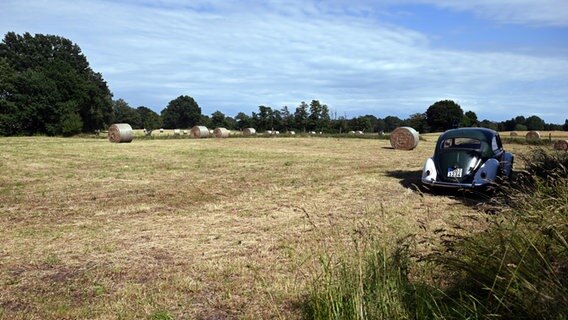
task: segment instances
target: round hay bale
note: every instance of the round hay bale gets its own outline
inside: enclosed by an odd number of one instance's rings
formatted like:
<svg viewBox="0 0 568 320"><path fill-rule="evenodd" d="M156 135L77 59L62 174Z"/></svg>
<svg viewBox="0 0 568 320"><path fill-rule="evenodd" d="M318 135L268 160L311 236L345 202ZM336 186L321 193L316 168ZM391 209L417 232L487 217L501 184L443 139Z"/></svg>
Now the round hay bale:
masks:
<svg viewBox="0 0 568 320"><path fill-rule="evenodd" d="M275 136L276 135L279 135L281 133L278 131L274 131Z"/></svg>
<svg viewBox="0 0 568 320"><path fill-rule="evenodd" d="M359 131L361 130L355 132L357 133L355 134L360 135L364 135L363 131Z"/></svg>
<svg viewBox="0 0 568 320"><path fill-rule="evenodd" d="M190 131L191 137L196 138L205 138L209 137L210 132L208 128L204 126L193 126Z"/></svg>
<svg viewBox="0 0 568 320"><path fill-rule="evenodd" d="M514 131L510 133L510 136L518 136L518 133Z"/></svg>
<svg viewBox="0 0 568 320"><path fill-rule="evenodd" d="M355 131L349 131L349 134L353 134L351 135L355 134Z"/></svg>
<svg viewBox="0 0 568 320"><path fill-rule="evenodd" d="M290 136L291 135L295 135L296 134L295 131L289 131Z"/></svg>
<svg viewBox="0 0 568 320"><path fill-rule="evenodd" d="M419 142L419 136L418 132L414 129L410 127L397 127L390 135L390 140L391 146L395 149L406 150L410 150L415 149Z"/></svg>
<svg viewBox="0 0 568 320"><path fill-rule="evenodd" d="M225 128L215 128L213 132L213 136L216 138L228 138L230 131Z"/></svg>
<svg viewBox="0 0 568 320"><path fill-rule="evenodd" d="M540 132L536 131L529 131L526 135L526 139L532 140L536 140L540 139Z"/></svg>
<svg viewBox="0 0 568 320"><path fill-rule="evenodd" d="M179 129L174 129L174 135L177 136L181 134L181 130Z"/></svg>
<svg viewBox="0 0 568 320"><path fill-rule="evenodd" d="M311 136L312 135L315 135L317 133L314 131L310 131Z"/></svg>
<svg viewBox="0 0 568 320"><path fill-rule="evenodd" d="M568 151L568 140L557 140L554 144L554 149L557 150L564 151Z"/></svg>
<svg viewBox="0 0 568 320"><path fill-rule="evenodd" d="M183 130L183 134L186 135L188 134L188 131L187 130Z"/></svg>
<svg viewBox="0 0 568 320"><path fill-rule="evenodd" d="M162 129L161 127L159 130L160 133L163 133L164 131L163 127Z"/></svg>
<svg viewBox="0 0 568 320"><path fill-rule="evenodd" d="M113 124L109 127L108 132L108 137L110 142L119 143L130 143L134 138L132 127L127 123L116 123L118 124Z"/></svg>
<svg viewBox="0 0 568 320"><path fill-rule="evenodd" d="M272 135L273 133L273 131L272 130L268 130L264 132L268 135Z"/></svg>
<svg viewBox="0 0 568 320"><path fill-rule="evenodd" d="M245 128L243 131L243 135L256 135L256 130L253 128Z"/></svg>

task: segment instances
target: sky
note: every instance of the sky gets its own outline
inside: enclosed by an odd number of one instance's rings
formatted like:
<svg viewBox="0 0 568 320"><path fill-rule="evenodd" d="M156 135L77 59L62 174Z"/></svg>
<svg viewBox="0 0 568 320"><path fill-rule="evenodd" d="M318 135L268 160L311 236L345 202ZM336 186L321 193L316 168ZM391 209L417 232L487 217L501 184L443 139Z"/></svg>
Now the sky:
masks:
<svg viewBox="0 0 568 320"><path fill-rule="evenodd" d="M327 0L208 0L98 0L1 0L0 5L0 32L61 35L79 45L94 71L102 74L113 94L113 99L124 99L131 107L146 106L160 113L170 101L181 95L194 97L205 115L219 110L229 116L244 112L250 115L263 105L278 109L287 106L292 111L303 101L319 100L330 108L333 117L345 116L349 118L369 114L381 117L390 115L406 118L413 113L423 113L436 101L449 99L458 103L464 111L474 111L480 119L503 121L519 115L537 115L549 123L563 124L568 117L568 0L382 0Z"/></svg>

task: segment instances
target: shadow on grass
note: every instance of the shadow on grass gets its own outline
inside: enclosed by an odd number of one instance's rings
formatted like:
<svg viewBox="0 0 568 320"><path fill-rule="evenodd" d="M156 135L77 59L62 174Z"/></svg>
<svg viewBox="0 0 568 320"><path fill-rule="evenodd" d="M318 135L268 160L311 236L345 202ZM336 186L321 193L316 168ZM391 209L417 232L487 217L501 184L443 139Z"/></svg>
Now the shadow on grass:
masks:
<svg viewBox="0 0 568 320"><path fill-rule="evenodd" d="M387 171L386 175L393 178L399 179L399 183L405 188L410 189L415 192L422 194L430 194L436 196L442 196L451 198L459 201L469 206L476 207L480 205L488 203L492 197L492 192L481 190L471 190L447 188L431 188L433 187L423 185L421 181L422 170L395 170L393 171Z"/></svg>

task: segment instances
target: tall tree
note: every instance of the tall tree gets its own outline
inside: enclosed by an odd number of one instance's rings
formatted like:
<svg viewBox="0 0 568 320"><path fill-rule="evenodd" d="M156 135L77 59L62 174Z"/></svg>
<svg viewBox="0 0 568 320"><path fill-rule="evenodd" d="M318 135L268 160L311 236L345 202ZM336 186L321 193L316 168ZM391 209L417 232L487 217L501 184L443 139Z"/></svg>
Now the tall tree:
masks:
<svg viewBox="0 0 568 320"><path fill-rule="evenodd" d="M461 122L461 126L464 127L469 127L478 126L479 124L477 117L477 115L472 111L466 111L464 115Z"/></svg>
<svg viewBox="0 0 568 320"><path fill-rule="evenodd" d="M534 115L527 118L525 124L528 130L544 130L545 126L545 122L539 117L535 115Z"/></svg>
<svg viewBox="0 0 568 320"><path fill-rule="evenodd" d="M214 128L222 127L226 127L225 118L227 117L220 111L215 111L215 112L211 114L211 127Z"/></svg>
<svg viewBox="0 0 568 320"><path fill-rule="evenodd" d="M129 123L133 128L140 129L144 127L140 114L136 109L130 107L127 102L122 99L117 99L119 100L113 101L114 122L119 123Z"/></svg>
<svg viewBox="0 0 568 320"><path fill-rule="evenodd" d="M308 109L309 107L303 100L298 107L296 109L294 115L295 122L295 126L296 128L304 131L305 132L307 128L308 124L308 114L309 116Z"/></svg>
<svg viewBox="0 0 568 320"><path fill-rule="evenodd" d="M427 120L428 124L433 132L445 131L456 126L460 123L463 118L464 114L462 109L460 105L451 100L444 100L436 102L428 108L426 112Z"/></svg>
<svg viewBox="0 0 568 320"><path fill-rule="evenodd" d="M236 128L240 130L253 126L253 122L250 116L249 116L242 112L240 112L235 116L236 124Z"/></svg>
<svg viewBox="0 0 568 320"><path fill-rule="evenodd" d="M137 108L137 112L139 113L143 128L150 131L156 129L161 128L162 126L162 121L161 117L157 113L147 107L141 106Z"/></svg>
<svg viewBox="0 0 568 320"><path fill-rule="evenodd" d="M161 112L164 127L169 129L182 128L190 128L200 123L202 119L201 109L192 97L186 95L182 95L169 102L166 108Z"/></svg>
<svg viewBox="0 0 568 320"><path fill-rule="evenodd" d="M7 79L1 79L8 82L0 85L10 90L0 94L0 105L3 109L0 121L0 134L46 134L50 135L75 133L81 131L88 132L108 126L112 118L112 95L101 75L93 71L79 47L67 39L57 36L25 33L21 36L9 31L5 36L0 46L1 69L9 65ZM6 119L11 119L6 125Z"/></svg>

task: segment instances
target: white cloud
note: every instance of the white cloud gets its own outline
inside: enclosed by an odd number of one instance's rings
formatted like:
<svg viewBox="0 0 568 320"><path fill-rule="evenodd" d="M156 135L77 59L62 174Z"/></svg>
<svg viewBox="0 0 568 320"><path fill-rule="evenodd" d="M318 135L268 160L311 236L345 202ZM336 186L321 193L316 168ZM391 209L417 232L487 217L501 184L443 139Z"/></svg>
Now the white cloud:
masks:
<svg viewBox="0 0 568 320"><path fill-rule="evenodd" d="M370 9L362 2L345 15L341 4L331 7L313 2L263 1L199 1L123 2L79 0L71 3L60 1L4 1L0 6L0 31L47 33L64 36L79 44L95 70L102 73L117 98L123 98L133 106L146 105L159 111L172 99L182 94L192 95L208 114L218 109L231 115L239 111L252 112L260 103L279 108L285 104L293 108L302 100L319 99L341 114L375 114L381 116L393 114L403 117L416 112L422 112L436 100L448 98L460 101L465 109L476 111L481 118L508 118L518 114L539 113L547 115L547 120L558 122L557 118L566 116L568 59L523 55L507 52L480 52L443 50L432 47L427 34L395 26L383 24L368 14ZM435 1L436 5L459 10L482 11L489 15L500 8L487 2L477 2L477 6L459 5L449 1ZM496 107L505 105L520 109L501 111Z"/></svg>

